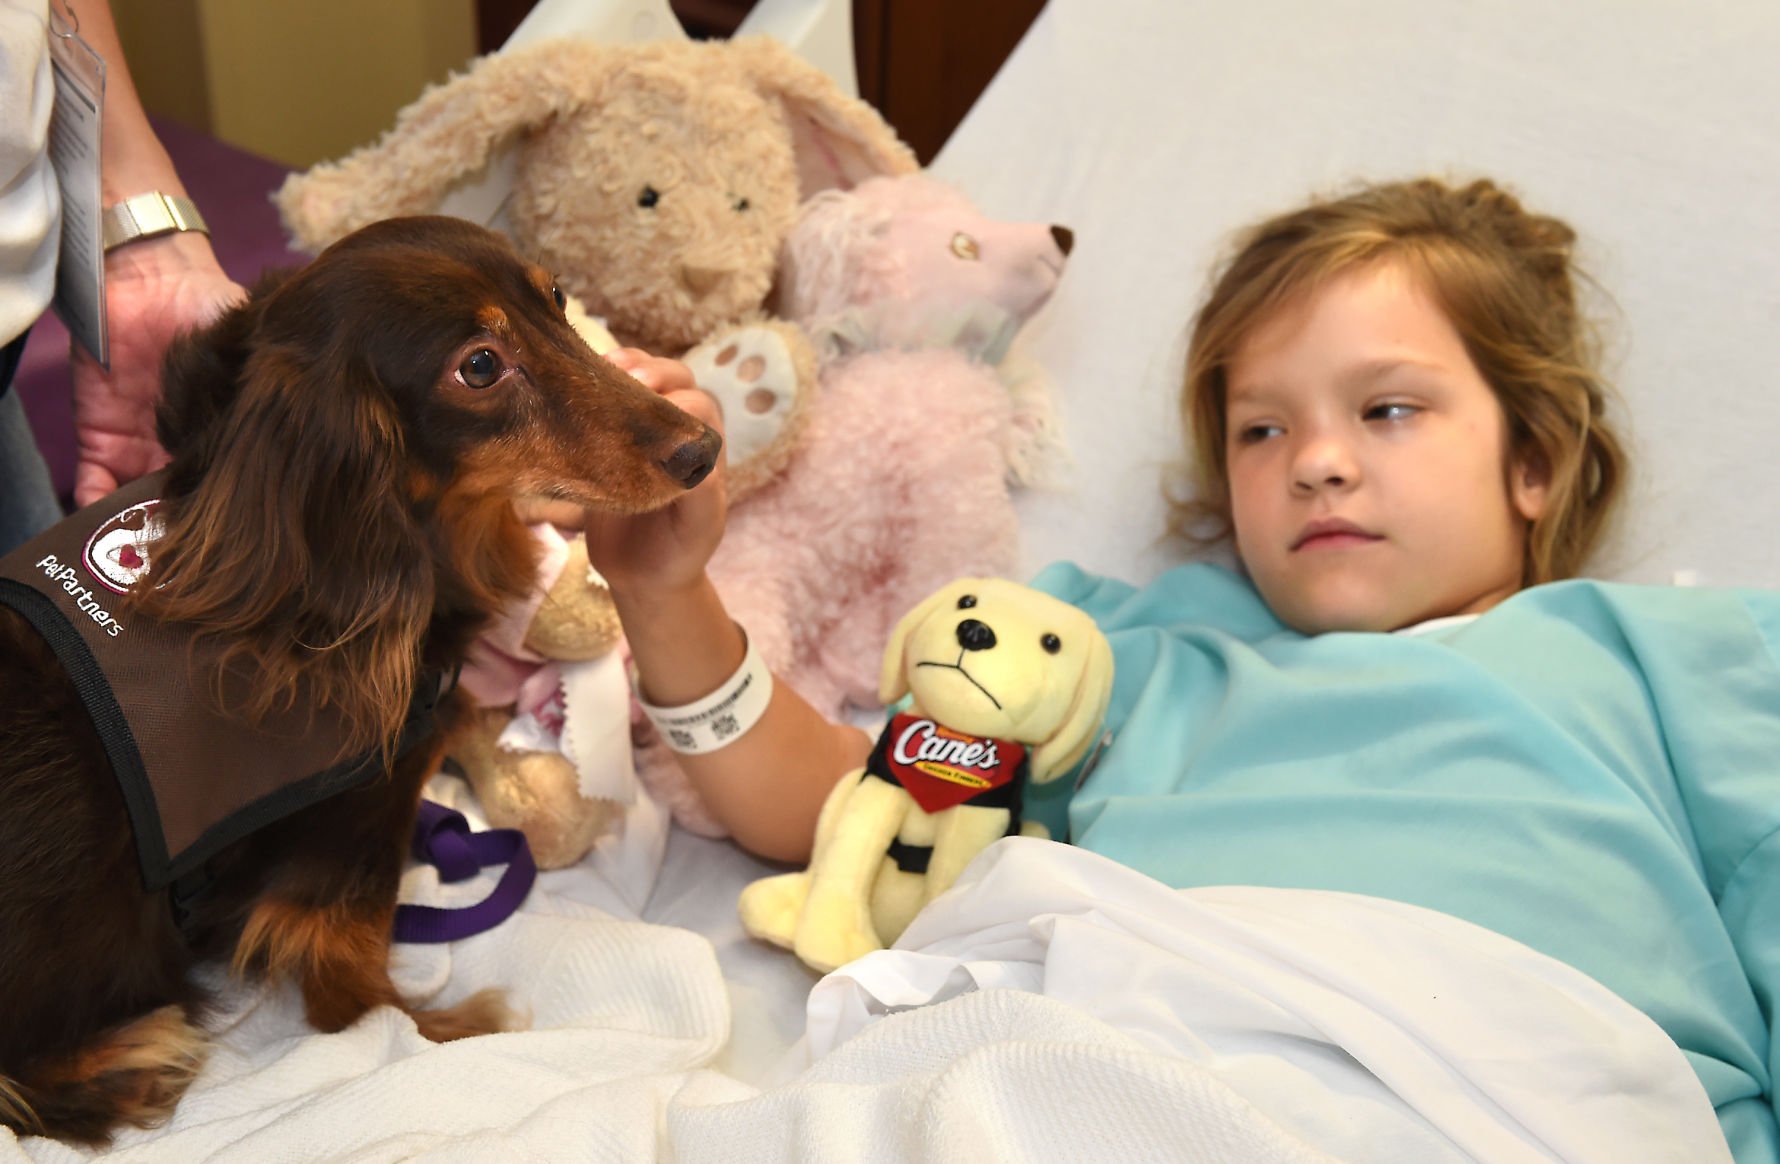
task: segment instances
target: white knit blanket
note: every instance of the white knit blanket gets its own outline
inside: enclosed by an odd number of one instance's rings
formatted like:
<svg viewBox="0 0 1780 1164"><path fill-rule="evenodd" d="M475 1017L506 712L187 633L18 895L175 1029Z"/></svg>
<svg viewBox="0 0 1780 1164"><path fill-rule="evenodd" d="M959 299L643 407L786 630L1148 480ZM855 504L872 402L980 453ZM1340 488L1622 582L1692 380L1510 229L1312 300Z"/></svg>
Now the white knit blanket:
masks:
<svg viewBox="0 0 1780 1164"><path fill-rule="evenodd" d="M913 926L898 949L873 955L821 981L809 999L809 1035L769 1072L732 1074L732 1001L752 997L726 980L710 941L688 930L621 919L589 903L585 869L546 875L520 913L490 933L447 947L402 947L397 978L412 993L444 1002L502 983L533 1018L532 1029L433 1046L399 1013L385 1008L334 1036L310 1031L290 990L233 990L216 1022L217 1051L167 1127L121 1135L107 1159L121 1161L688 1161L1133 1160L1207 1161L1414 1160L1708 1161L1729 1159L1703 1092L1674 1046L1649 1021L1582 976L1493 934L1427 911L1343 895L1242 888L1177 892L1079 849L1015 838L997 844ZM90 1155L39 1139L0 1139L0 1160L75 1161ZM409 882L417 897L439 896L423 873Z"/></svg>

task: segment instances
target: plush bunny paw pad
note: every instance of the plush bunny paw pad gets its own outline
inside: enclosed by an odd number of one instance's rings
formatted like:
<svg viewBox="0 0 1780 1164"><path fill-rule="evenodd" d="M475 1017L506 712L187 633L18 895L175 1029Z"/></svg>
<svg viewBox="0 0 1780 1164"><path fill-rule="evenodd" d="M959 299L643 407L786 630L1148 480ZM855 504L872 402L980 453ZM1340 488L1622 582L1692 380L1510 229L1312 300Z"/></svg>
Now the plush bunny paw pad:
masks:
<svg viewBox="0 0 1780 1164"><path fill-rule="evenodd" d="M805 392L798 365L784 336L766 325L746 325L690 350L684 358L700 388L716 398L723 412L730 468L733 473L776 445L799 410Z"/></svg>

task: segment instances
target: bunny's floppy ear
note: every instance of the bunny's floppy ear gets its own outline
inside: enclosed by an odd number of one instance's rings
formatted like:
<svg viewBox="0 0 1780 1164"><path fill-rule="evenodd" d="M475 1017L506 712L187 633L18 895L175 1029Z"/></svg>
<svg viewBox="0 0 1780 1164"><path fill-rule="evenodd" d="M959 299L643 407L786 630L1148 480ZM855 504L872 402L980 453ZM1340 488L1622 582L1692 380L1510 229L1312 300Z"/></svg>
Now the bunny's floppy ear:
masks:
<svg viewBox="0 0 1780 1164"><path fill-rule="evenodd" d="M800 204L795 224L781 245L777 283L778 309L783 316L803 327L819 354L828 359L865 345L859 333L859 302L866 291L890 291L886 285L898 272L893 264L882 261L882 237L889 227L891 214L882 201L868 196L877 183L893 182L891 178L869 179L853 190L827 189Z"/></svg>
<svg viewBox="0 0 1780 1164"><path fill-rule="evenodd" d="M847 189L872 176L911 173L920 168L912 151L866 101L846 94L829 76L771 37L745 36L729 41L727 47L759 93L780 103L792 136L799 174L800 200L830 187Z"/></svg>
<svg viewBox="0 0 1780 1164"><path fill-rule="evenodd" d="M589 40L560 39L482 57L467 70L430 89L398 114L395 125L376 143L288 178L274 197L295 246L313 253L365 224L389 217L434 211L454 185L482 171L502 149L560 116L592 101L603 82L610 50Z"/></svg>
<svg viewBox="0 0 1780 1164"><path fill-rule="evenodd" d="M1103 634L1091 622L1086 629L1091 633L1089 650L1070 707L1056 733L1032 750L1030 771L1033 782L1044 783L1069 770L1085 753L1098 734L1110 700L1114 668L1111 647Z"/></svg>
<svg viewBox="0 0 1780 1164"><path fill-rule="evenodd" d="M886 705L893 703L908 693L909 689L904 662L905 645L910 635L933 614L955 602L958 596L978 580L965 578L956 580L931 594L902 617L893 629L883 657L880 675L879 700Z"/></svg>

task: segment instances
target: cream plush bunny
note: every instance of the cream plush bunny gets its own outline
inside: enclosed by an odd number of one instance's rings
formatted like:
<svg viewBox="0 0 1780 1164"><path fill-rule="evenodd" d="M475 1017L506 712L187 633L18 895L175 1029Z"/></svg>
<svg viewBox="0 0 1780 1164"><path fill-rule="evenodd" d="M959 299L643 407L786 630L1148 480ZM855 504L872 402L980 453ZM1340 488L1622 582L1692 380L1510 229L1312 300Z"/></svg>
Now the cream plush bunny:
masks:
<svg viewBox="0 0 1780 1164"><path fill-rule="evenodd" d="M1080 760L1098 734L1110 697L1113 668L1110 646L1093 621L1077 608L1026 586L1001 579L967 578L952 582L925 600L899 623L883 657L880 695L887 704L909 695L909 703L886 727L867 766L844 776L822 806L809 869L759 880L745 888L738 905L743 925L751 935L791 949L806 963L824 973L895 940L921 907L951 886L968 862L995 840L1019 830L1022 782L1052 780Z"/></svg>
<svg viewBox="0 0 1780 1164"><path fill-rule="evenodd" d="M846 95L827 75L771 38L745 37L732 40L607 44L576 38L552 39L486 56L408 105L379 142L287 179L276 199L295 244L314 251L373 219L435 211L458 184L483 171L498 153L513 150L514 186L500 218L521 253L541 264L624 344L676 357L703 343L711 354L700 382L726 409L732 489L739 495L771 474L795 440L814 364L799 329L770 321L749 331L742 351L724 340L731 326L758 317L773 283L779 249L803 200L825 189L847 188L872 175L914 172L915 157L867 102Z"/></svg>

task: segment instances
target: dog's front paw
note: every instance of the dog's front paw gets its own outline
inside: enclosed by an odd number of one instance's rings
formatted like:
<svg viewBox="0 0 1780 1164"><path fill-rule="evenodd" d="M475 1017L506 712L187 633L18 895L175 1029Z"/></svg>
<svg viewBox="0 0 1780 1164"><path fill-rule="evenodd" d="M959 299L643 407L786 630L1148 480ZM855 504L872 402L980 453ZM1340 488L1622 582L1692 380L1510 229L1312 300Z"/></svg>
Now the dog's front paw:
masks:
<svg viewBox="0 0 1780 1164"><path fill-rule="evenodd" d="M528 1018L509 1005L503 991L491 988L480 991L452 1007L425 1010L415 1009L408 1012L415 1021L421 1034L431 1042L444 1042L472 1036L525 1028L529 1023Z"/></svg>
<svg viewBox="0 0 1780 1164"><path fill-rule="evenodd" d="M728 488L734 500L774 477L789 458L804 423L815 386L815 355L804 334L794 325L781 321L760 321L733 328L691 349L683 358L701 389L711 394L722 408L728 457Z"/></svg>

